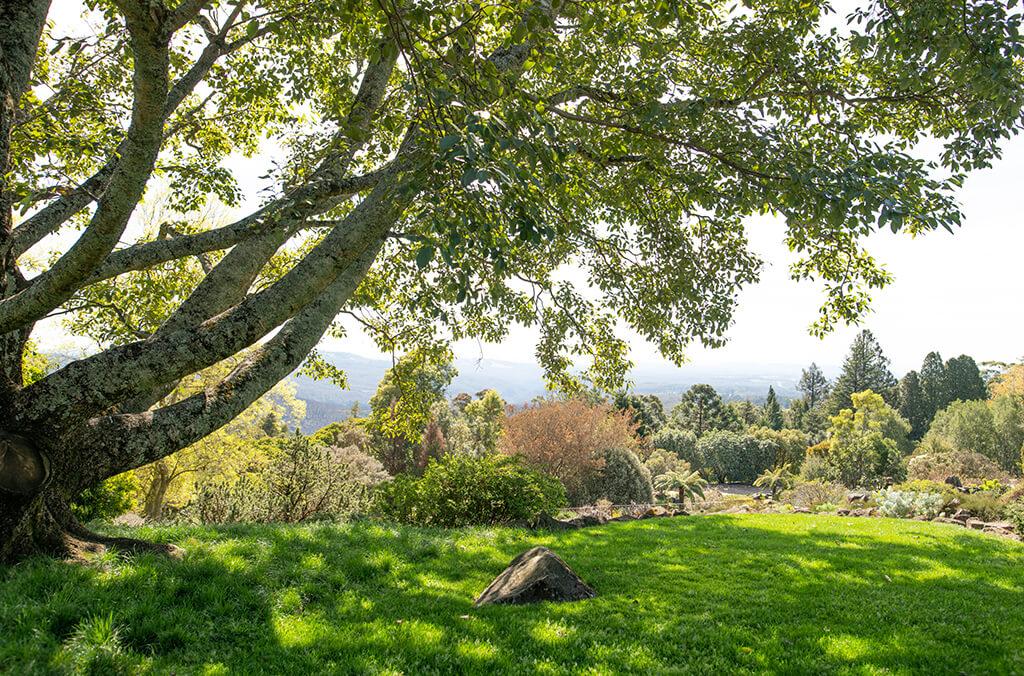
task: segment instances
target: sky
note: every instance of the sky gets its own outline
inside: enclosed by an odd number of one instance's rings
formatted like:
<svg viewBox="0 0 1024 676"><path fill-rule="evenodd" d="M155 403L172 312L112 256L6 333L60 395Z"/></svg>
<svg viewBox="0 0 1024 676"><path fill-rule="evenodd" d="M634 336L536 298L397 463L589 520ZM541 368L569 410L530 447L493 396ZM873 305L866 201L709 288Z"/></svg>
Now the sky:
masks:
<svg viewBox="0 0 1024 676"><path fill-rule="evenodd" d="M894 283L874 294L873 310L858 326L841 328L823 339L814 338L807 332L824 297L814 283L791 281L788 268L795 257L785 248L783 223L773 218L751 218L746 225L752 249L766 262L759 282L742 290L733 326L727 333L728 345L712 351L695 345L687 355L694 366L743 365L805 365L815 361L833 373L841 363L851 341L860 328L871 328L892 361L892 369L897 375L918 367L926 352L937 350L947 358L966 352L980 361L1010 361L1024 357L1024 278L1024 231L1019 203L1024 184L1024 136L1006 143L1004 157L989 169L972 174L959 195L964 214L963 226L952 235L944 230L915 238L903 234L879 233L868 242L869 251L893 274ZM515 326L507 339L498 345L467 341L454 345L456 356L533 363L536 331ZM232 163L249 203L256 203L269 153ZM325 340L320 349L349 352L368 357L382 356L370 339L352 324L345 338ZM46 350L88 349L68 336L58 320L47 320L37 325L36 338ZM637 335L624 330L631 347L633 361L648 367L671 366ZM78 21L67 23L69 33L85 27ZM45 239L37 252L55 244ZM81 6L76 0L65 0L70 8ZM80 16L71 10L64 17Z"/></svg>

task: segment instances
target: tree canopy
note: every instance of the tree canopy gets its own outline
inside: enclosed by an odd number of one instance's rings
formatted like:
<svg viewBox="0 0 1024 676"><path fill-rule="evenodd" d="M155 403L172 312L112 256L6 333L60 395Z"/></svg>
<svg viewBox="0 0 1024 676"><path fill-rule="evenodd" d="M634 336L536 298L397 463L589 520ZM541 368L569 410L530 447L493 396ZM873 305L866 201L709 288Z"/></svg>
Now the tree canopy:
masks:
<svg viewBox="0 0 1024 676"><path fill-rule="evenodd" d="M721 345L741 287L756 280L761 263L747 246L742 220L752 214L775 214L786 221L786 244L800 256L792 275L822 282L826 295L814 331L857 318L868 308L868 292L891 278L863 247L863 239L882 228L916 234L960 223L954 195L968 171L989 165L1022 119L1020 11L997 1L865 2L843 20L823 1L704 2L531 0L359 3L348 0L86 0L94 30L72 35L47 22L49 0L25 0L0 7L0 402L4 429L35 458L28 496L1 497L0 559L66 546L68 494L188 446L229 421L303 362L340 313L355 317L385 349L404 351L468 337L500 340L514 322L539 328L537 355L554 387L579 389L574 358L590 358L586 376L605 390L621 386L629 353L615 326L621 320L677 362L692 342ZM118 306L130 320L160 318L26 386L21 361L35 322L54 313L79 312L80 299ZM212 199L240 210L244 191L230 166L233 155L254 155L268 144L275 148L256 207L218 224L197 217ZM169 270L189 265L194 273L174 293L108 298L112 281L134 272ZM171 405L156 405L177 381L255 346L217 385ZM164 227L140 234L130 224L159 183L172 195ZM585 293L558 273L566 266L580 267L596 293ZM52 234L65 244L37 266L33 247ZM942 149L932 158L917 153L918 143L934 137Z"/></svg>

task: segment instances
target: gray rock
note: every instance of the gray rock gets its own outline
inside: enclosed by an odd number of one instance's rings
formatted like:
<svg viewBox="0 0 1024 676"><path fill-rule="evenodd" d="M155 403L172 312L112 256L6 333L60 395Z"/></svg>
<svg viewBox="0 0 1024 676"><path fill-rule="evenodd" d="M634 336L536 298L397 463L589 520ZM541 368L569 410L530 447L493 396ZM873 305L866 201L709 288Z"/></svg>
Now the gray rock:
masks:
<svg viewBox="0 0 1024 676"><path fill-rule="evenodd" d="M870 493L864 492L850 492L847 497L847 500L851 503L859 502L863 503L867 502L871 498Z"/></svg>
<svg viewBox="0 0 1024 676"><path fill-rule="evenodd" d="M983 530L987 525L983 520L971 518L966 520L966 526L969 528L979 530Z"/></svg>
<svg viewBox="0 0 1024 676"><path fill-rule="evenodd" d="M474 605L478 607L493 604L522 604L546 601L574 601L592 598L597 595L564 561L548 548L537 546L517 556L502 573L498 575L476 600Z"/></svg>

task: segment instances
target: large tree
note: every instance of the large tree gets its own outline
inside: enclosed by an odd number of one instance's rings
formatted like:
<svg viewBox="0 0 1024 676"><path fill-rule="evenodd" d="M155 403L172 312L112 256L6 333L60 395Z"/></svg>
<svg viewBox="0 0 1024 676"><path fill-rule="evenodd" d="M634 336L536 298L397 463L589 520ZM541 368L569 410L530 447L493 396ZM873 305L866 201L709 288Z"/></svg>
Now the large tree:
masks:
<svg viewBox="0 0 1024 676"><path fill-rule="evenodd" d="M842 370L833 387L828 402L828 410L833 415L846 408L852 407L852 394L862 391L870 390L888 399L892 397L897 381L889 369L889 359L885 356L881 346L870 330L863 330L856 337L844 362Z"/></svg>
<svg viewBox="0 0 1024 676"><path fill-rule="evenodd" d="M679 403L674 406L671 412L671 419L673 425L682 429L691 431L699 438L709 430L729 428L734 420L732 413L725 405L717 391L710 384L695 384L683 394Z"/></svg>
<svg viewBox="0 0 1024 676"><path fill-rule="evenodd" d="M740 287L756 279L761 262L746 248L745 216L770 212L786 219L788 246L802 256L792 275L822 281L828 295L815 330L856 318L867 308L867 290L890 279L863 249L862 239L879 228L918 233L959 223L953 193L968 171L990 164L1021 119L1020 12L999 1L866 1L839 31L826 2L680 3L649 0L420 0L374 2L287 0L86 0L91 25L79 35L48 26L49 0L8 0L0 12L0 560L105 544L74 522L67 500L85 487L188 446L222 426L298 366L342 311L358 317L384 347L401 351L438 337L502 339L511 321L539 326L538 358L558 388L579 386L572 357L590 355L593 383L617 390L628 363L625 343L613 333L620 318L677 362L691 341L721 345ZM179 291L161 324L23 386L23 352L37 320L69 310L94 285L196 256L206 260L203 279ZM242 193L227 160L265 148L271 156L258 209L217 227L182 227L211 196L237 207ZM130 226L142 200L157 183L168 187L179 217L157 236L140 239ZM178 380L253 346L241 364L214 386L172 405L156 405ZM586 294L558 273L567 263L581 266L598 293ZM913 155L917 141L940 138L944 151L932 162ZM52 257L29 252L55 233Z"/></svg>
<svg viewBox="0 0 1024 676"><path fill-rule="evenodd" d="M932 418L932 414L930 410L917 372L911 370L900 379L897 392L897 409L900 415L910 423L911 427L910 438L919 441L927 430Z"/></svg>
<svg viewBox="0 0 1024 676"><path fill-rule="evenodd" d="M804 398L808 409L812 409L825 400L829 393L830 389L830 383L822 371L813 361L809 368L802 370L801 377L797 388L804 394Z"/></svg>

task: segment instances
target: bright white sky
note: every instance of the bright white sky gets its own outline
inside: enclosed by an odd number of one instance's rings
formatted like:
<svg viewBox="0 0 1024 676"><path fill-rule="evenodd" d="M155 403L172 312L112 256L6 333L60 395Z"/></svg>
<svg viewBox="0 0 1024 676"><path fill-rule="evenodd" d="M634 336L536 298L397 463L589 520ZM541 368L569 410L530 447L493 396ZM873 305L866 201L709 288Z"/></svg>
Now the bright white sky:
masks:
<svg viewBox="0 0 1024 676"><path fill-rule="evenodd" d="M965 215L963 228L954 235L941 231L915 239L902 235L878 234L868 248L895 276L894 284L875 295L874 310L862 323L876 334L898 374L918 366L926 352L937 349L947 358L966 352L979 360L1009 361L1024 356L1024 278L1018 265L1024 264L1024 233L1019 202L1024 170L1024 136L1007 143L1005 157L991 169L972 175L960 195ZM727 346L713 352L695 346L689 355L694 366L777 364L804 365L814 360L824 367L839 366L858 327L843 328L821 341L808 335L807 326L814 320L822 298L815 285L790 281L787 268L793 257L783 243L783 225L772 218L751 219L748 229L752 247L766 262L760 282L744 291ZM464 342L455 346L458 357L534 362L535 331L515 327L509 338L499 345ZM353 326L344 340L325 340L322 349L352 352L369 357L380 356L373 343ZM237 173L248 197L255 203L267 157L236 163ZM36 337L45 349L68 349L72 342L56 320L43 321L37 327ZM668 366L654 348L632 334L632 358L639 364ZM53 4L71 10L53 19L68 21L67 32L78 33L87 29L80 20L80 0L60 0Z"/></svg>

